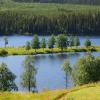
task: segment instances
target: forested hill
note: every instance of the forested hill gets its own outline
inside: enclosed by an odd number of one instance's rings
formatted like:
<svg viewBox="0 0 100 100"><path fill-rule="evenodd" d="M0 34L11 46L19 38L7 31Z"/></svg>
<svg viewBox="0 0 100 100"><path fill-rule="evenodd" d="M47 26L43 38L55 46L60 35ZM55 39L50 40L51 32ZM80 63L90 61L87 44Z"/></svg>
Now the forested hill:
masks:
<svg viewBox="0 0 100 100"><path fill-rule="evenodd" d="M21 2L44 2L49 3L47 2L51 3L49 2L56 3L71 3L84 4L100 4L100 0L14 0L12 1Z"/></svg>
<svg viewBox="0 0 100 100"><path fill-rule="evenodd" d="M33 2L46 3L65 3L78 4L86 4L95 5L99 5L100 4L100 0L0 0L0 2L9 2L13 1L18 2L29 2L27 3Z"/></svg>
<svg viewBox="0 0 100 100"><path fill-rule="evenodd" d="M13 3L1 3L0 6L0 35L7 35L18 34L31 35L35 33L42 35L58 34L63 33L71 34L76 35L100 35L100 6L79 5L67 4L46 3L17 3L11 2Z"/></svg>
<svg viewBox="0 0 100 100"><path fill-rule="evenodd" d="M18 3L17 1L17 3L10 0L0 0L0 35L9 35L16 34L21 35L19 34L29 35L36 34L43 35L58 34L63 33L77 35L100 35L100 6L92 5L82 5L66 4L48 3Z"/></svg>

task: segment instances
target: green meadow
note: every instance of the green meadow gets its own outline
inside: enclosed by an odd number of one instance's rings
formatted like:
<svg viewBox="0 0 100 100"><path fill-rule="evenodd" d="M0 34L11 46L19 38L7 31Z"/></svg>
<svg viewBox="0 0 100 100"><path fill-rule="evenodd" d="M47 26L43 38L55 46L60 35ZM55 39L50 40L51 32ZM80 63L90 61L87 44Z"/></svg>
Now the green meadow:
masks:
<svg viewBox="0 0 100 100"><path fill-rule="evenodd" d="M77 86L73 88L69 89L59 90L46 90L39 93L29 93L25 92L27 93L19 92L1 92L0 95L0 100L100 100L100 83L92 83L94 84L89 84L81 86Z"/></svg>
<svg viewBox="0 0 100 100"><path fill-rule="evenodd" d="M42 54L56 53L69 52L99 52L100 50L100 46L94 46L92 47L93 46L86 48L88 47L72 47L64 48L63 51L59 48L52 48L54 49L45 48L35 49L37 50L33 49L27 50L23 47L20 47L16 48L18 47L14 48L0 48L0 54L1 56L8 55L27 55Z"/></svg>

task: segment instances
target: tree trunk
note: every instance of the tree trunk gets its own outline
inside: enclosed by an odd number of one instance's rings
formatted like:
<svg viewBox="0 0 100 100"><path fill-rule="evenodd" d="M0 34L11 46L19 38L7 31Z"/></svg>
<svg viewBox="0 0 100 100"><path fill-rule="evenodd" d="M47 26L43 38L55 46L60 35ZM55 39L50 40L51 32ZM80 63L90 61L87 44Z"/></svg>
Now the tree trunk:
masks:
<svg viewBox="0 0 100 100"><path fill-rule="evenodd" d="M61 52L63 52L63 46L61 49Z"/></svg>
<svg viewBox="0 0 100 100"><path fill-rule="evenodd" d="M66 89L67 87L67 80L68 82L67 76L67 72L66 75Z"/></svg>
<svg viewBox="0 0 100 100"><path fill-rule="evenodd" d="M36 54L36 50L35 48L35 52Z"/></svg>
<svg viewBox="0 0 100 100"><path fill-rule="evenodd" d="M30 81L29 84L28 90L30 93Z"/></svg>

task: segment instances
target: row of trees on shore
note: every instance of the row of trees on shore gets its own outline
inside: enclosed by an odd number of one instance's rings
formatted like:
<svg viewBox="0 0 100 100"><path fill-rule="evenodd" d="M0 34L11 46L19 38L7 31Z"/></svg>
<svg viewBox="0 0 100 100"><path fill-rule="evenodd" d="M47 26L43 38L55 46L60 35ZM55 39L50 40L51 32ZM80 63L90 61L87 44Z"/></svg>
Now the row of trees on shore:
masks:
<svg viewBox="0 0 100 100"><path fill-rule="evenodd" d="M67 79L68 75L71 76L72 80L73 80L75 85L81 85L100 81L100 59L99 57L95 57L90 54L87 54L85 57L79 58L76 62L74 66L70 66L70 64L68 60L64 60L64 62L62 66L62 69L65 73L66 78L66 82L67 84ZM30 92L31 90L32 92L36 91L36 75L38 70L37 69L34 64L34 57L32 56L26 56L25 60L23 62L23 73L21 77L21 85L25 88ZM18 88L16 84L15 85L15 81L16 77L14 73L13 73L8 69L6 64L5 63L1 63L3 64L0 64L0 91L7 91L18 90Z"/></svg>
<svg viewBox="0 0 100 100"><path fill-rule="evenodd" d="M47 42L44 37L43 37L41 41L39 41L39 39L38 35L34 35L32 40L31 41L30 43L29 40L26 44L25 48L27 49L25 50L28 50L32 48L33 50L34 48L36 52L36 49L43 48L44 51L44 48L48 47L49 48L53 50L54 47L61 48L62 52L64 48L75 46L78 47L76 46L80 46L80 41L78 36L73 36L67 37L66 35L62 34L59 35L55 37L56 36L52 35L50 36ZM85 41L84 45L87 46L85 47L91 46L91 41L87 38Z"/></svg>
<svg viewBox="0 0 100 100"><path fill-rule="evenodd" d="M78 36L66 36L65 34L61 34L57 36L54 36L53 34L49 37L48 42L45 38L44 36L40 42L39 37L38 35L34 35L30 43L28 40L25 45L25 49L28 50L30 50L32 47L33 49L44 48L42 49L49 47L47 48L53 49L54 47L61 48L63 51L63 48L69 47L76 46L76 47L81 45L80 40ZM91 46L91 40L90 42L89 38L85 38L87 39L84 41L84 46L89 47L87 46ZM9 41L7 37L4 37L4 47L6 48L9 43Z"/></svg>

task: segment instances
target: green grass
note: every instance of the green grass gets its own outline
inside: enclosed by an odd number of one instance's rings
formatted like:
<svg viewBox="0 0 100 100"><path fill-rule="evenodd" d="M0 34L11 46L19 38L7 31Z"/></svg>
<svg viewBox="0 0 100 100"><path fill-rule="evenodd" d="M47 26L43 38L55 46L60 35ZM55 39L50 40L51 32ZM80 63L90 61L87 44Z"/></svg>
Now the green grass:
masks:
<svg viewBox="0 0 100 100"><path fill-rule="evenodd" d="M97 12L95 11L100 11L100 6L83 5L77 5L69 4L65 4L49 3L15 3L13 2L11 3L12 2L8 3L0 4L0 12L10 11L17 12L23 14L29 14L30 16L33 15L44 15L49 17L50 16L55 16L63 13L67 15L67 14L74 13L83 13L85 12L87 14L96 12L95 13Z"/></svg>
<svg viewBox="0 0 100 100"><path fill-rule="evenodd" d="M14 92L0 92L0 100L100 100L100 83L92 83L94 84L89 84L81 86L78 86L70 89L56 90L51 90L43 91L39 93L30 93Z"/></svg>
<svg viewBox="0 0 100 100"><path fill-rule="evenodd" d="M74 89L66 95L64 97L63 96L61 100L100 100L100 82L99 84L95 84L94 86L94 84L90 84L79 88L78 90L78 88Z"/></svg>
<svg viewBox="0 0 100 100"><path fill-rule="evenodd" d="M92 52L92 51L96 52L100 52L100 46L96 46L92 47L87 47L89 48L83 47L74 47L70 48L72 47L64 48L62 52L61 49L59 48L53 48L53 50L48 48L42 49L44 48L37 49L35 53L35 49L26 50L24 47L14 48L0 48L0 53L2 56L2 51L4 50L8 52L7 56L8 55L28 55L39 54L43 54L56 53L60 53L61 51L61 53L64 52Z"/></svg>

